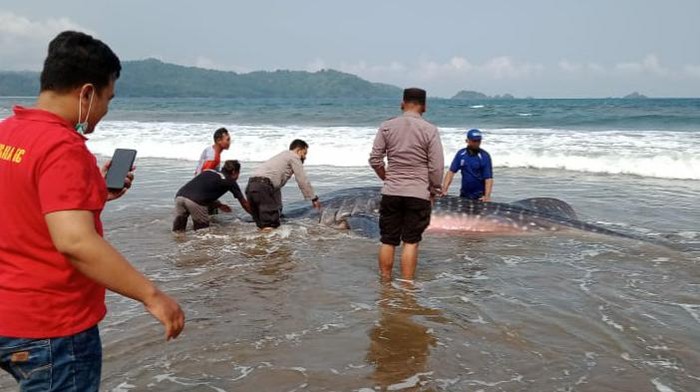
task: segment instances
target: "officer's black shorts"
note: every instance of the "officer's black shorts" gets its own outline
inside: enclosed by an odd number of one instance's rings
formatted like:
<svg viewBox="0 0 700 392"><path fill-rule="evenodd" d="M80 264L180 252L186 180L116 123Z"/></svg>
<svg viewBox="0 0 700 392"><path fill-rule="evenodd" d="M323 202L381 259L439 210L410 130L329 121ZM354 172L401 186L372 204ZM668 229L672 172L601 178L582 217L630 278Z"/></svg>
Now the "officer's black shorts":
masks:
<svg viewBox="0 0 700 392"><path fill-rule="evenodd" d="M401 241L412 244L420 242L422 238L422 234L428 226L430 222L431 210L431 205L430 201L418 198L410 197L386 195L382 195L380 206L380 219L379 223L382 243L395 246L399 245Z"/></svg>

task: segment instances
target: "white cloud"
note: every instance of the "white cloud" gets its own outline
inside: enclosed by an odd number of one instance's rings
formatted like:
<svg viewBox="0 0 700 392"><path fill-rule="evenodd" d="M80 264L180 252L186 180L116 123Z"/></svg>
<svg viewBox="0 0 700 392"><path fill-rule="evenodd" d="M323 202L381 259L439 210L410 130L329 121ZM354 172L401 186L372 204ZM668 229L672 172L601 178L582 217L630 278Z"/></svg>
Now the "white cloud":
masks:
<svg viewBox="0 0 700 392"><path fill-rule="evenodd" d="M520 64L508 56L496 57L488 60L481 64L475 64L463 57L456 56L443 63L434 61L420 61L416 64L408 65L398 61L393 61L387 64L371 65L364 61L360 61L353 63L343 63L338 67L342 71L352 73L374 80L394 79L399 76L428 81L440 79L453 78L463 79L478 78L496 80L503 80L524 79L538 74L545 70L543 65L524 62ZM330 66L324 62L324 67Z"/></svg>
<svg viewBox="0 0 700 392"><path fill-rule="evenodd" d="M454 57L445 63L440 63L433 61L424 61L419 64L416 71L424 80L431 80L447 76L456 77L477 77L495 80L512 79L521 79L530 77L542 72L544 68L541 64L522 63L518 63L508 56L503 56L490 59L481 64L474 64L462 57Z"/></svg>
<svg viewBox="0 0 700 392"><path fill-rule="evenodd" d="M667 76L671 73L668 69L662 66L658 58L655 54L649 54L641 62L634 62L620 63L615 66L615 70L627 73L645 73L660 76Z"/></svg>
<svg viewBox="0 0 700 392"><path fill-rule="evenodd" d="M247 73L252 71L251 69L244 67L222 63L210 57L200 55L194 58L194 60L184 61L173 60L157 54L155 55L149 55L148 58L154 58L163 62L195 67L209 70L226 71L232 71L238 73Z"/></svg>
<svg viewBox="0 0 700 392"><path fill-rule="evenodd" d="M310 72L316 72L327 68L326 64L324 60L320 58L315 58L311 63L307 64L306 68L304 69Z"/></svg>
<svg viewBox="0 0 700 392"><path fill-rule="evenodd" d="M587 69L594 73L596 73L601 74L606 72L605 68L602 66L596 63L588 63L587 65Z"/></svg>
<svg viewBox="0 0 700 392"><path fill-rule="evenodd" d="M360 75L370 75L379 76L389 74L402 74L407 70L406 66L399 62L395 61L390 62L389 64L369 65L364 61L360 61L356 63L343 63L339 66L339 70L345 72Z"/></svg>
<svg viewBox="0 0 700 392"><path fill-rule="evenodd" d="M19 38L32 39L51 38L61 31L68 30L79 30L91 34L95 34L73 22L67 18L60 18L56 19L52 18L42 22L32 21L24 17L16 15L10 12L0 11L0 31L4 39Z"/></svg>
<svg viewBox="0 0 700 392"><path fill-rule="evenodd" d="M578 73L582 71L583 67L582 65L577 63L571 62L567 60L561 60L558 65L559 65L559 68L568 73Z"/></svg>
<svg viewBox="0 0 700 392"><path fill-rule="evenodd" d="M693 76L695 73L695 68L691 65L687 66L683 69L671 69L663 66L657 55L649 54L641 60L637 62L620 62L608 68L596 63L578 63L563 59L558 64L559 69L566 74L571 74L580 76L584 75L597 74L597 76L626 77L638 77L651 76L663 78L681 78L684 76Z"/></svg>
<svg viewBox="0 0 700 392"><path fill-rule="evenodd" d="M523 63L518 64L509 57L498 57L487 62L481 69L488 74L491 74L494 79L515 79L528 78L544 71L544 66L539 64Z"/></svg>
<svg viewBox="0 0 700 392"><path fill-rule="evenodd" d="M95 33L66 18L51 18L41 21L29 19L11 12L0 10L0 55L3 70L36 70L41 68L48 44L59 32L67 30L75 30L94 35Z"/></svg>
<svg viewBox="0 0 700 392"><path fill-rule="evenodd" d="M685 65L684 70L685 74L693 78L700 78L700 65Z"/></svg>
<svg viewBox="0 0 700 392"><path fill-rule="evenodd" d="M221 69L222 65L210 58L202 56L200 56L195 59L194 66L199 68L210 69Z"/></svg>

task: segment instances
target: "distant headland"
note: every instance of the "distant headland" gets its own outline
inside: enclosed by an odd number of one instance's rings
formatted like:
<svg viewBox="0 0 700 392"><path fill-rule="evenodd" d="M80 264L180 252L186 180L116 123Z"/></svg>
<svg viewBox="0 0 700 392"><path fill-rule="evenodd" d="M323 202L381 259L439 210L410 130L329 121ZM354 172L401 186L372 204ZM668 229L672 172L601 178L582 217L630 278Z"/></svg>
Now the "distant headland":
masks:
<svg viewBox="0 0 700 392"><path fill-rule="evenodd" d="M498 95L490 96L480 92L468 90L461 90L450 99L459 100L490 100L494 99L507 100L517 99L512 95L507 93L502 95Z"/></svg>
<svg viewBox="0 0 700 392"><path fill-rule="evenodd" d="M355 75L334 70L326 69L314 72L282 70L244 73L214 70L166 63L156 59L122 61L122 70L118 85L118 96L123 97L183 98L341 98L377 98L400 99L402 88L389 84L370 82ZM30 71L0 71L0 96L35 96L39 90L39 73ZM491 96L474 90L462 90L450 98L454 100L505 100L532 99L532 97L519 98L507 93ZM649 98L637 91L616 99L644 99Z"/></svg>
<svg viewBox="0 0 700 392"><path fill-rule="evenodd" d="M639 93L635 91L635 92L628 94L621 98L623 99L645 99L650 98L645 95Z"/></svg>
<svg viewBox="0 0 700 392"><path fill-rule="evenodd" d="M120 97L164 97L221 98L396 98L401 96L402 88L386 84L369 82L354 75L332 70L323 70L315 72L280 70L276 71L259 71L243 74L170 64L154 59L134 61L124 61L118 85L118 93ZM0 96L34 96L39 90L39 74L35 72L0 72Z"/></svg>

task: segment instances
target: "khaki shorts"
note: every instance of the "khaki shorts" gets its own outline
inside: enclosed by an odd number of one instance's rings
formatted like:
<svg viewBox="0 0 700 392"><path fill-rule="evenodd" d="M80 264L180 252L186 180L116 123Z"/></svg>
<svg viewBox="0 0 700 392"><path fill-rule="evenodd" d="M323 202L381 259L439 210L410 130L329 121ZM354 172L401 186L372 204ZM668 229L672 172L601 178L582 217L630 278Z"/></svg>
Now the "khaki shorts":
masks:
<svg viewBox="0 0 700 392"><path fill-rule="evenodd" d="M186 229L188 217L192 216L194 226L194 230L196 230L209 227L210 223L208 211L208 206L201 205L187 198L181 196L175 197L175 207L174 214L175 216L172 230L178 232L185 231Z"/></svg>

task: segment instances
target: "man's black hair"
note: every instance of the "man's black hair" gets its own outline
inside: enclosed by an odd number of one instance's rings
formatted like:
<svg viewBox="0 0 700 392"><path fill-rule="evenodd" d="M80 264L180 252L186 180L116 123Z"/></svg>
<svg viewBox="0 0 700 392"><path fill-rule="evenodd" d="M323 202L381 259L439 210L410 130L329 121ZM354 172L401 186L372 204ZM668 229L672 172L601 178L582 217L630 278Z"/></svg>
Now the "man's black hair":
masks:
<svg viewBox="0 0 700 392"><path fill-rule="evenodd" d="M403 101L407 103L417 103L422 105L426 105L426 91L422 89L418 88L406 88L403 93Z"/></svg>
<svg viewBox="0 0 700 392"><path fill-rule="evenodd" d="M222 172L226 173L227 174L232 174L240 172L240 170L241 166L238 160L228 160L226 161L225 161L222 168Z"/></svg>
<svg viewBox="0 0 700 392"><path fill-rule="evenodd" d="M309 145L304 141L300 139L296 139L292 141L289 147L289 150L294 150L298 148L303 149L308 149Z"/></svg>
<svg viewBox="0 0 700 392"><path fill-rule="evenodd" d="M222 127L222 128L217 129L214 133L213 139L214 137L214 142L216 142L222 139L224 136L229 134L228 130L226 128Z"/></svg>
<svg viewBox="0 0 700 392"><path fill-rule="evenodd" d="M118 79L121 69L120 60L110 48L101 41L81 32L65 31L56 36L49 44L48 52L40 78L41 86L41 91L50 91L64 92L87 83L92 83L99 92L112 81Z"/></svg>

